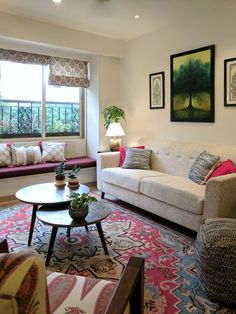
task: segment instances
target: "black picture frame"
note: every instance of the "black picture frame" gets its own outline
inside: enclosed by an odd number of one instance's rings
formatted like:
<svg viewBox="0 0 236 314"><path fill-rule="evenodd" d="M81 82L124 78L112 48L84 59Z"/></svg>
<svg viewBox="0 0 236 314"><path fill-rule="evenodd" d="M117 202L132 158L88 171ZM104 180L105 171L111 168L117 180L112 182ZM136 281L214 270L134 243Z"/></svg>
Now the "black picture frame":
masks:
<svg viewBox="0 0 236 314"><path fill-rule="evenodd" d="M233 58L229 59L225 59L224 62L224 106L227 107L231 107L236 106L236 58Z"/></svg>
<svg viewBox="0 0 236 314"><path fill-rule="evenodd" d="M215 45L210 45L205 47L204 47L176 54L170 56L170 75L171 83L170 81L171 89L171 121L180 122L214 122L215 120L214 102L215 78Z"/></svg>
<svg viewBox="0 0 236 314"><path fill-rule="evenodd" d="M149 97L150 109L161 109L165 108L165 86L164 77L164 73L163 71L161 72L153 73L149 75Z"/></svg>

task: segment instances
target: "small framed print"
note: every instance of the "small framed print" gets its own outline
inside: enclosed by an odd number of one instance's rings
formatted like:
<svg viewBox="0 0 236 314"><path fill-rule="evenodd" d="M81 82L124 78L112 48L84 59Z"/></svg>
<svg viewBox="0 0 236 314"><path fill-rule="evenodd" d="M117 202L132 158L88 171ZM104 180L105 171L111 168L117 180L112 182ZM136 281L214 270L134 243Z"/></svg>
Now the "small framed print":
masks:
<svg viewBox="0 0 236 314"><path fill-rule="evenodd" d="M236 106L236 58L231 58L233 59L228 59L224 60L224 106Z"/></svg>
<svg viewBox="0 0 236 314"><path fill-rule="evenodd" d="M165 107L164 88L164 72L157 72L159 73L154 73L149 75L149 89L150 105L150 109L160 109Z"/></svg>

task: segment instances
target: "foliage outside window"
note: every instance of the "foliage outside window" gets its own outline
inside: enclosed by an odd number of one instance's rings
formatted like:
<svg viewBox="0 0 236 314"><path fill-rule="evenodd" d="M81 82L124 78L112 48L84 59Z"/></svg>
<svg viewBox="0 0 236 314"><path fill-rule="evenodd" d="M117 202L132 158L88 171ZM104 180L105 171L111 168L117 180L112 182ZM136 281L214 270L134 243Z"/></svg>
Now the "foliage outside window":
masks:
<svg viewBox="0 0 236 314"><path fill-rule="evenodd" d="M81 136L82 122L81 116L84 103L84 92L85 88L79 87L52 86L47 84L49 72L48 66L19 63L4 61L0 61L0 138L24 137L67 136Z"/></svg>

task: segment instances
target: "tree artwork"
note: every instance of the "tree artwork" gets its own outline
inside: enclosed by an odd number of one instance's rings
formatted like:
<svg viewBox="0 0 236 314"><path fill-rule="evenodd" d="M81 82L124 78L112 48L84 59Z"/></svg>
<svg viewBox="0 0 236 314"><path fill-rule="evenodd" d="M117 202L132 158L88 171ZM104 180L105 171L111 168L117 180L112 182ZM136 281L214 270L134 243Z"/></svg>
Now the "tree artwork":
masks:
<svg viewBox="0 0 236 314"><path fill-rule="evenodd" d="M213 47L211 46L207 49L199 49L194 52L180 54L171 56L171 75L171 106L172 104L171 117L171 121L213 122L214 120L214 111L213 94L214 84L212 52Z"/></svg>

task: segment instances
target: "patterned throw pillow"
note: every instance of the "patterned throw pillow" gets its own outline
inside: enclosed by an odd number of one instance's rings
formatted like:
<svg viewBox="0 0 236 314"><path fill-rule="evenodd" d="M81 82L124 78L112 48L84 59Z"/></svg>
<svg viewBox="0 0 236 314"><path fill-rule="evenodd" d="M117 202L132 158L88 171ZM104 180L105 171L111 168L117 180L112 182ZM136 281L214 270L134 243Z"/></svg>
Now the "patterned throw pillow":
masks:
<svg viewBox="0 0 236 314"><path fill-rule="evenodd" d="M0 144L0 167L9 166L11 164L11 160L10 147L9 148L7 144Z"/></svg>
<svg viewBox="0 0 236 314"><path fill-rule="evenodd" d="M142 169L149 170L150 168L151 150L146 149L132 148L127 148L126 151L126 155L122 168L133 169Z"/></svg>
<svg viewBox="0 0 236 314"><path fill-rule="evenodd" d="M39 146L31 146L24 148L26 149L27 161L27 165L30 164L37 164L42 162L42 160L41 151Z"/></svg>
<svg viewBox="0 0 236 314"><path fill-rule="evenodd" d="M11 147L12 161L12 165L14 166L27 165L27 156L25 147L19 147L13 146Z"/></svg>
<svg viewBox="0 0 236 314"><path fill-rule="evenodd" d="M43 161L52 162L59 161L63 161L65 160L64 155L65 143L63 142L51 143L53 142L42 142L42 159Z"/></svg>
<svg viewBox="0 0 236 314"><path fill-rule="evenodd" d="M196 183L201 184L205 184L207 178L212 172L218 164L220 159L220 156L215 156L210 154L205 151L203 151L196 159L193 164L189 171L188 177L193 181Z"/></svg>
<svg viewBox="0 0 236 314"><path fill-rule="evenodd" d="M126 156L126 151L127 147L124 147L122 146L117 149L120 151L120 161L119 166L120 168L123 164ZM145 149L144 148L146 147L142 146L133 146L133 148Z"/></svg>

